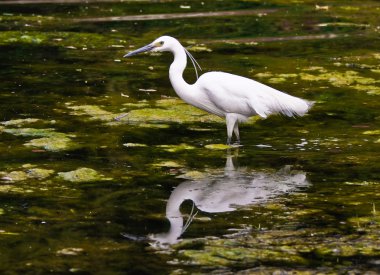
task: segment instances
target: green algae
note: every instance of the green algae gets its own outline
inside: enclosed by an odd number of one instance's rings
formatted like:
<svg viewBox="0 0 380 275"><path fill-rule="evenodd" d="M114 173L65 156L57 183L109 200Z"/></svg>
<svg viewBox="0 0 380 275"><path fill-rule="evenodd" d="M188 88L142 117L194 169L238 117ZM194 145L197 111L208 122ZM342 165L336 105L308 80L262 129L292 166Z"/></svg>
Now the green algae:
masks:
<svg viewBox="0 0 380 275"><path fill-rule="evenodd" d="M197 148L195 147L187 144L181 143L183 144L175 145L158 145L157 147L167 152L170 152L173 153L188 150L193 150Z"/></svg>
<svg viewBox="0 0 380 275"><path fill-rule="evenodd" d="M380 130L367 130L369 131L364 131L363 134L366 135L380 135Z"/></svg>
<svg viewBox="0 0 380 275"><path fill-rule="evenodd" d="M371 181L367 181L353 182L347 182L349 181L345 182L345 184L350 185L366 186L371 185L379 185L380 183L380 182Z"/></svg>
<svg viewBox="0 0 380 275"><path fill-rule="evenodd" d="M3 131L16 136L33 137L42 137L40 138L33 139L23 144L26 146L41 148L45 150L52 151L59 151L71 149L75 148L77 144L75 144L70 137L74 135L70 135L60 132L56 132L55 129L51 128L37 129L39 128L7 128Z"/></svg>
<svg viewBox="0 0 380 275"><path fill-rule="evenodd" d="M78 49L83 50L89 48L106 48L112 45L108 37L100 34L92 33L61 32L48 32L26 31L2 31L0 34L0 45L10 45L19 43L22 44L31 44L56 46L63 47L74 50ZM121 38L116 42L121 43L126 43Z"/></svg>
<svg viewBox="0 0 380 275"><path fill-rule="evenodd" d="M161 162L154 163L153 166L156 167L163 167L176 168L183 167L183 165L177 162L173 161L159 161Z"/></svg>
<svg viewBox="0 0 380 275"><path fill-rule="evenodd" d="M41 148L48 151L59 151L68 150L76 148L77 145L68 137L64 134L60 133L55 133L55 134L49 137L45 137L36 139L33 139L24 144L25 146Z"/></svg>
<svg viewBox="0 0 380 275"><path fill-rule="evenodd" d="M76 256L85 252L83 248L71 247L67 247L69 248L64 248L57 251L56 254L59 256Z"/></svg>
<svg viewBox="0 0 380 275"><path fill-rule="evenodd" d="M48 137L52 135L56 134L55 129L51 128L38 129L36 128L7 128L3 131L5 132L16 136L33 137Z"/></svg>
<svg viewBox="0 0 380 275"><path fill-rule="evenodd" d="M68 103L66 107L73 111L71 111L70 114L76 116L88 116L90 120L109 121L113 121L119 114L115 114L111 112L105 110L98 106L94 105L72 105L72 103Z"/></svg>
<svg viewBox="0 0 380 275"><path fill-rule="evenodd" d="M192 170L194 171L189 171L177 177L179 178L195 180L197 180L205 178L210 175L209 173L205 173L200 171Z"/></svg>
<svg viewBox="0 0 380 275"><path fill-rule="evenodd" d="M124 144L123 145L123 146L128 147L146 147L149 145L138 143L126 143Z"/></svg>
<svg viewBox="0 0 380 275"><path fill-rule="evenodd" d="M29 178L42 179L43 179L50 177L53 173L54 175L55 171L51 169L35 168L30 168L32 169L28 169L27 172Z"/></svg>
<svg viewBox="0 0 380 275"><path fill-rule="evenodd" d="M0 186L0 193L23 193L28 192L22 188L12 185L7 184L3 184L1 185Z"/></svg>
<svg viewBox="0 0 380 275"><path fill-rule="evenodd" d="M291 79L299 79L303 81L318 82L327 82L336 87L345 87L353 89L360 91L364 91L371 95L380 95L380 86L373 85L380 82L379 80L373 78L360 75L359 72L350 70L342 72L333 71L329 71L322 67L316 66L312 66L301 69L303 70L298 74L280 74L276 75L269 72L259 73L254 76L261 78L267 78L269 83L283 83Z"/></svg>
<svg viewBox="0 0 380 275"><path fill-rule="evenodd" d="M208 47L202 44L198 44L200 45L193 45L188 49L192 52L212 52L212 49L208 48Z"/></svg>
<svg viewBox="0 0 380 275"><path fill-rule="evenodd" d="M150 105L151 104L147 101L146 100L142 101L136 102L123 103L123 106L130 108L138 108L149 107Z"/></svg>
<svg viewBox="0 0 380 275"><path fill-rule="evenodd" d="M274 274L330 274L369 273L378 268L378 219L372 216L372 201L378 206L378 163L374 141L378 140L377 134L362 134L366 130L376 130L378 119L378 102L368 95L378 94L378 59L377 21L378 8L372 0L352 3L338 1L317 7L314 1L251 1L216 1L190 2L192 11L251 9L274 7L278 12L259 17L213 18L186 19L165 21L88 23L76 23L70 18L131 14L180 12L178 1L126 3L95 3L4 6L4 12L11 7L17 16L1 15L2 80L3 92L1 96L1 120L17 117L39 117L42 121L27 123L1 124L1 166L7 167L0 178L14 171L26 173L27 179L19 181L0 180L2 219L0 233L2 242L0 273L111 273L156 274L161 273ZM191 180L208 179L212 170L219 169L223 174L224 150L205 150L203 145L224 141L224 121L213 117L204 122L193 108L185 119L164 118L178 103L160 104L156 99L174 95L167 78L168 57L164 54L150 58L142 56L120 62L129 45L145 45L161 33L178 36L179 30L184 40L197 39L186 44L201 46L196 58L205 70L222 70L243 75L251 68L256 68L249 73L264 72L265 76L256 76L265 82L278 84L281 89L318 102L308 117L284 121L279 118L270 118L251 127L241 127L243 145L239 164L254 170L259 167L270 169L286 164L296 164L310 176L311 187L304 191L305 197L286 196L268 205L253 206L231 213L206 213L200 210L176 247L152 253L142 235L167 229L168 223L164 220L165 204L171 190L184 180L175 176ZM35 153L42 150L25 150L25 140L2 131L7 128L35 127L49 124L45 117L57 119L57 129L45 134L31 135L26 131L19 137L48 138L58 131L74 133L83 145L78 150L61 153ZM112 182L95 182L90 185L73 184L55 176L57 172L37 171L43 168L60 172L84 165L99 171L109 171ZM257 38L327 34L332 31L338 35L329 41L295 41L249 43L203 42L217 37L229 41L242 37L253 41ZM121 113L135 110L163 112L159 118L144 114L126 125L113 120ZM62 112L62 99L72 102L71 106L98 106L98 110L87 108ZM332 73L336 79L302 80L300 73L316 76ZM120 231L139 235L136 241L120 239ZM99 134L99 123L117 126L108 129L107 137ZM250 229L243 233L223 235L231 229L245 227ZM141 87L154 87L156 92L138 93ZM270 144L273 150L264 150L256 144ZM129 103L120 102L120 93L127 95ZM357 26L339 26L339 22L351 22ZM197 149L181 149L181 144L193 146ZM172 115L176 116L184 110L181 105ZM190 204L185 204L180 211L189 210ZM306 151L288 149L292 147L302 148Z"/></svg>
<svg viewBox="0 0 380 275"><path fill-rule="evenodd" d="M208 144L204 146L206 147L205 148L212 150L224 150L232 148L232 146L231 145L221 144Z"/></svg>
<svg viewBox="0 0 380 275"><path fill-rule="evenodd" d="M288 231L284 230L278 231L274 230L259 232L253 235L247 235L226 239L205 240L201 242L200 249L186 249L180 250L180 255L185 256L187 262L201 266L207 266L213 268L220 266L263 265L272 265L278 263L286 262L287 266L306 266L310 265L312 261L318 258L324 259L325 263L336 261L336 257L345 258L349 259L361 255L380 256L379 244L379 240L373 240L373 234L376 230L376 226L369 234L362 235L358 234L351 237L344 237L340 240L338 240L326 230L317 234L309 229L294 231ZM353 224L362 223L362 225L371 223L372 218L350 219ZM308 255L314 255L314 259L309 258ZM346 264L351 265L350 260Z"/></svg>
<svg viewBox="0 0 380 275"><path fill-rule="evenodd" d="M302 80L309 81L327 81L331 83L332 85L337 87L348 86L355 84L360 84L367 85L372 84L380 82L372 78L360 76L358 72L354 71L336 72L330 72L332 71L324 73L318 75L314 75L305 73L300 73L300 77Z"/></svg>
<svg viewBox="0 0 380 275"><path fill-rule="evenodd" d="M30 124L38 122L42 121L41 120L36 118L27 118L25 119L13 119L8 121L4 121L0 123L3 125L8 126L15 126L20 127L26 124Z"/></svg>
<svg viewBox="0 0 380 275"><path fill-rule="evenodd" d="M126 117L121 120L134 123L141 122L162 122L166 123L170 122L181 123L206 122L221 123L222 119L214 115L211 115L199 109L189 105L178 99L164 99L156 101L155 107L150 108L146 108L131 110Z"/></svg>
<svg viewBox="0 0 380 275"><path fill-rule="evenodd" d="M82 183L80 182L89 182L98 181L111 180L111 178L108 178L104 176L95 170L90 168L83 167L72 171L64 172L60 172L58 173L58 177L66 181Z"/></svg>
<svg viewBox="0 0 380 275"><path fill-rule="evenodd" d="M271 78L267 81L270 83L275 83L273 84L280 83L286 82L286 78L282 77L274 77L272 78Z"/></svg>
<svg viewBox="0 0 380 275"><path fill-rule="evenodd" d="M13 181L23 181L29 178L27 173L24 171L12 171L8 173L4 173L2 178L1 178L2 180Z"/></svg>
<svg viewBox="0 0 380 275"><path fill-rule="evenodd" d="M22 168L30 168L26 170L16 170L8 172L0 172L1 178L2 180L7 181L17 182L20 181L24 181L28 179L36 179L40 180L45 179L49 177L53 174L55 173L55 171L51 169L40 168L36 167L32 168L28 165L23 165Z"/></svg>

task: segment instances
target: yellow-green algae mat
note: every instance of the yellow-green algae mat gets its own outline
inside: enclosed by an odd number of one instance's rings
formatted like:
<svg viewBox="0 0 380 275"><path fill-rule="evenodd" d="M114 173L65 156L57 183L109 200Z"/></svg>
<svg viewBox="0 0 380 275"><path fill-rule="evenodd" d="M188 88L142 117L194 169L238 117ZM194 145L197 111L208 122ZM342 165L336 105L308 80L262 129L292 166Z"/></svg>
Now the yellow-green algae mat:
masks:
<svg viewBox="0 0 380 275"><path fill-rule="evenodd" d="M341 234L339 227L311 228L304 227L305 221L316 219L319 215L323 215L325 220L333 220L333 216L327 216L322 210L309 208L301 209L296 206L290 207L284 204L274 202L266 206L268 219L272 216L285 222L282 226L268 230L260 227L254 228L248 226L237 230L220 238L209 237L184 240L172 246L180 258L175 257L171 264L176 265L189 265L210 268L215 271L219 268L221 272L226 266L230 268L244 266L246 267L242 274L255 274L260 271L259 267L249 269L246 265L257 266L264 265L266 271L293 272L304 274L314 274L318 271L322 274L336 274L336 269L339 265L341 270L346 272L350 270L350 265L360 258L366 259L375 266L378 265L378 260L380 256L380 240L378 236L380 228L380 214L373 203L371 211L365 216L349 218L344 225L352 228L350 234ZM309 269L313 264L313 261L324 260L325 266ZM287 267L281 268L270 267L280 265L285 262ZM362 182L346 183L352 185L362 186ZM380 182L371 182L372 185L380 186ZM355 195L351 193L349 200L355 199ZM298 198L304 195L298 193ZM344 199L339 200L344 203ZM309 198L313 200L318 198Z"/></svg>
<svg viewBox="0 0 380 275"><path fill-rule="evenodd" d="M10 134L17 136L28 137L34 138L23 144L29 147L40 148L49 151L61 151L74 148L76 146L72 139L76 135L72 134L66 134L61 132L57 132L54 128L41 128L23 127L26 125L37 123L54 124L54 121L49 121L45 122L39 119L31 118L24 119L17 119L1 122L1 124L5 126L0 126L0 133L2 132Z"/></svg>

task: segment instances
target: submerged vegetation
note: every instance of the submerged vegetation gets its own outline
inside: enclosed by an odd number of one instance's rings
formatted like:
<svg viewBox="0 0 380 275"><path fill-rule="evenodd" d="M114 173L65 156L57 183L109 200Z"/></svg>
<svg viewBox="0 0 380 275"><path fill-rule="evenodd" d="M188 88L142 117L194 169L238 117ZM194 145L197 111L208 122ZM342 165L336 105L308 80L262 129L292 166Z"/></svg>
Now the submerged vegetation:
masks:
<svg viewBox="0 0 380 275"><path fill-rule="evenodd" d="M0 57L2 61L0 91L0 273L36 273L179 274L202 273L229 274L273 274L291 272L299 274L375 274L380 268L380 171L378 154L380 143L380 79L379 3L375 1L323 1L322 5L310 0L230 1L75 1L57 3L53 1L29 1L0 1ZM172 57L165 54L142 55L133 59L121 58L125 53L147 43L164 34L177 37L197 59L204 71L219 70L247 76L296 96L316 102L308 116L294 119L274 116L265 120L254 118L241 126L242 147L227 146L224 120L188 105L178 99L170 85L167 70ZM294 189L287 189L283 177L290 168L303 173L291 175L304 181ZM196 80L190 65L183 76L190 84ZM235 195L240 199L227 205Z"/></svg>

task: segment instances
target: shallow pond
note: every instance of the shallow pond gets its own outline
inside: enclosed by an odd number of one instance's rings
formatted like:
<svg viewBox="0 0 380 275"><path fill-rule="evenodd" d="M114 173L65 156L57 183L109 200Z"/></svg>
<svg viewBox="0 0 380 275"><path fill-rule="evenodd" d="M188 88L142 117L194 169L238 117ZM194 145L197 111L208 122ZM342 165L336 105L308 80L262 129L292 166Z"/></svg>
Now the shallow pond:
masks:
<svg viewBox="0 0 380 275"><path fill-rule="evenodd" d="M205 1L77 1L0 1L0 272L7 274L79 273L84 274L157 274L215 273L270 274L277 272L362 274L367 271L380 271L380 100L380 25L378 19L380 8L378 1L323 1L324 5L316 5L314 1ZM148 43L164 33L179 38L203 67L203 71L220 70L249 77L299 97L316 101L308 116L294 119L273 116L265 120L254 118L241 127L242 147L227 147L224 121L185 104L176 96L170 85L167 71L172 58L169 54L149 54L123 60L124 53ZM195 82L194 71L189 67L185 74L186 81Z"/></svg>

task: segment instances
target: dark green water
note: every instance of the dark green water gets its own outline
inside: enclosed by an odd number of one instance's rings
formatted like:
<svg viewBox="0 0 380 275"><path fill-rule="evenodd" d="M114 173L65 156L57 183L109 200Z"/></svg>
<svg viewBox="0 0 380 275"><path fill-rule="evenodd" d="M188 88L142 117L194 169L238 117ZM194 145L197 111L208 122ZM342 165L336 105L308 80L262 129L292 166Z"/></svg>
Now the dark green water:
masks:
<svg viewBox="0 0 380 275"><path fill-rule="evenodd" d="M315 273L360 274L366 271L380 272L380 110L380 30L378 1L326 1L318 8L313 1L275 1L117 1L90 3L0 3L0 272L6 274L78 273L83 274L139 274L234 273L271 274L276 271ZM226 138L224 122L179 101L169 83L168 68L172 58L169 54L141 55L128 60L121 57L127 52L149 43L164 33L178 38L202 65L203 71L220 70L249 77L294 95L317 102L307 116L295 119L272 117L265 120L253 120L241 127L243 148L223 148ZM249 14L206 16L187 18L177 13L240 11L249 10ZM108 17L141 15L169 13L166 19L132 20L126 17L112 19ZM190 65L184 76L190 83L196 80ZM130 114L117 122L114 118L126 113Z"/></svg>

